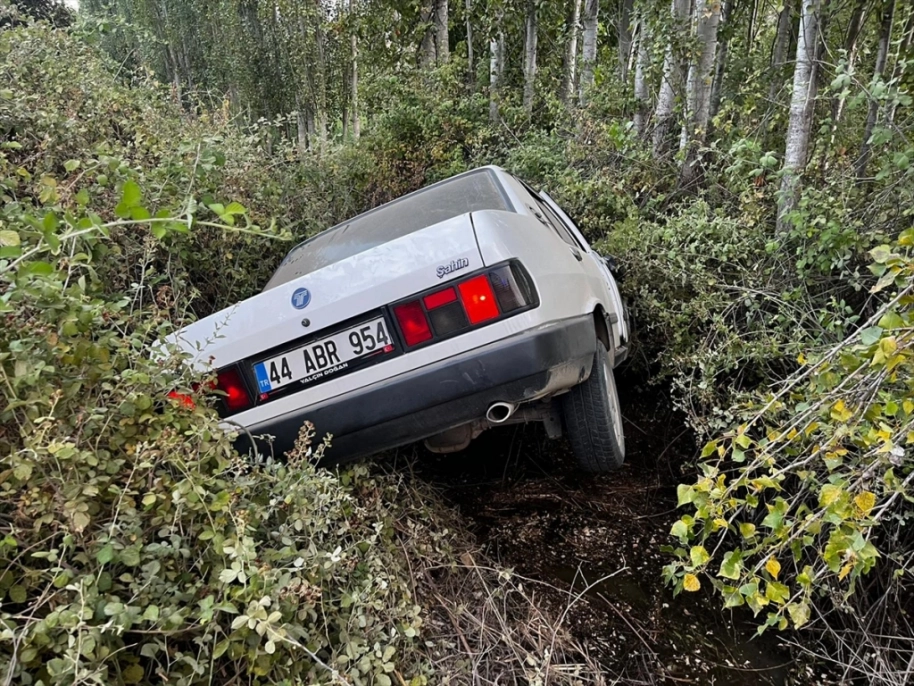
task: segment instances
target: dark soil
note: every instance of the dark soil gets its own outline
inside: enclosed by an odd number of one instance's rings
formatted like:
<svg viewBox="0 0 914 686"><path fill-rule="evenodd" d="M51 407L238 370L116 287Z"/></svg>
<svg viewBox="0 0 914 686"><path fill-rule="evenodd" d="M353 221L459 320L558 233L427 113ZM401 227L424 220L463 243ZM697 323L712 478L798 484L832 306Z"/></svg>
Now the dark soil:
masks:
<svg viewBox="0 0 914 686"><path fill-rule="evenodd" d="M542 582L542 598L590 654L620 683L724 684L809 684L832 682L806 664L796 663L777 631L755 637L757 625L750 613L722 611L707 582L699 593L674 596L661 580L661 569L669 560L659 547L672 543L668 533L676 516L675 486L682 477L681 469L695 453L694 441L663 392L621 378L620 391L626 423L627 459L622 471L597 477L578 471L565 439L550 441L539 425L516 425L487 431L461 454L436 456L414 447L421 457L411 465L418 477L432 484L469 522L488 555L523 576Z"/></svg>

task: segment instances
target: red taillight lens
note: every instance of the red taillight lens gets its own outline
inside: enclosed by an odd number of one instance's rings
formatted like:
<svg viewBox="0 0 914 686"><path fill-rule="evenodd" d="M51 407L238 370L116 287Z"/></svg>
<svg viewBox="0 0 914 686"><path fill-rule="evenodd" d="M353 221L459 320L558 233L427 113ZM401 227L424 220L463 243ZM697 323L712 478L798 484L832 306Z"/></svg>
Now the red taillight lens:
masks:
<svg viewBox="0 0 914 686"><path fill-rule="evenodd" d="M227 409L231 412L238 412L245 409L251 405L251 400L240 373L236 367L230 367L217 372L217 390L224 393L223 399Z"/></svg>
<svg viewBox="0 0 914 686"><path fill-rule="evenodd" d="M394 307L394 312L407 345L414 346L432 339L432 332L420 301L414 301Z"/></svg>
<svg viewBox="0 0 914 686"><path fill-rule="evenodd" d="M457 300L457 295L454 288L447 288L447 289L427 295L423 300L426 307L429 310L437 308Z"/></svg>
<svg viewBox="0 0 914 686"><path fill-rule="evenodd" d="M480 275L458 285L461 298L465 307L470 323L474 325L495 318L499 316L499 309L487 275Z"/></svg>

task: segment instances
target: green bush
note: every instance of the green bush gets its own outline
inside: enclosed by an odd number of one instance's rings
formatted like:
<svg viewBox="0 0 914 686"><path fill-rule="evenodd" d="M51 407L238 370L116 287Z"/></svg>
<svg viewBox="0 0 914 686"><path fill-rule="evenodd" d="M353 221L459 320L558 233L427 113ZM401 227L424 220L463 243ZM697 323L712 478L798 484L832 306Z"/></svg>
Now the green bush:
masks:
<svg viewBox="0 0 914 686"><path fill-rule="evenodd" d="M336 476L313 468L309 435L286 463L250 466L235 455L214 411L201 397L196 408L167 398L168 391L192 386L177 357L171 364L150 357L150 343L172 330L155 309L139 307L137 297L106 298L95 277L91 255L103 250L109 226L49 221L46 213L39 232L6 209L0 234L0 315L5 319L0 336L3 409L0 413L0 516L4 536L0 544L0 669L17 683L208 683L212 677L224 683L245 674L329 684L338 669L354 684L390 684L394 663L407 680L427 670L414 652L422 616L412 597L403 549L393 524L407 515L394 484L370 478L363 466Z"/></svg>
<svg viewBox="0 0 914 686"><path fill-rule="evenodd" d="M889 301L846 340L812 357L799 356L800 369L774 393L757 396L740 410L736 429L707 444L702 452L701 475L694 483L679 486L679 504L691 510L673 525L672 534L683 545L673 551L680 559L665 570L678 591L700 588L699 573L705 573L724 597L726 608L746 604L756 613L768 610L766 625L803 626L813 614L813 607L830 600L840 605L879 562L887 596L904 597L910 590L914 543L908 531L912 520L914 465L911 449L914 444L914 294L914 230L903 231L894 249L886 245L873 250L873 272L880 278L871 292L891 289Z"/></svg>

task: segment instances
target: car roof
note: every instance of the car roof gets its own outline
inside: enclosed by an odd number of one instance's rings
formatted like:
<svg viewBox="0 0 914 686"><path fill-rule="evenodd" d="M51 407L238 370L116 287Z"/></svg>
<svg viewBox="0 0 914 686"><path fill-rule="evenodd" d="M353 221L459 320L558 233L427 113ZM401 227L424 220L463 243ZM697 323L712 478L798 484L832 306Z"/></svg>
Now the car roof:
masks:
<svg viewBox="0 0 914 686"><path fill-rule="evenodd" d="M500 178L505 171L495 166L485 166L454 176L400 197L321 232L297 245L288 253L267 284L265 290L272 288L369 249L441 222L472 212L487 210L516 211Z"/></svg>

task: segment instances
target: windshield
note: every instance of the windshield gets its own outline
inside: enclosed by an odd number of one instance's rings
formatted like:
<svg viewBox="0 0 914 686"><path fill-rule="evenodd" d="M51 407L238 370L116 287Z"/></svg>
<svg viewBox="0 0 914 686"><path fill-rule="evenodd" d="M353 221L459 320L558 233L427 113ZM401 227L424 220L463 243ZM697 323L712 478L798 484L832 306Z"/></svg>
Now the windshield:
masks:
<svg viewBox="0 0 914 686"><path fill-rule="evenodd" d="M493 172L483 169L446 180L402 197L318 234L295 247L285 258L264 289L268 290L299 277L411 233L469 212L485 210L510 210Z"/></svg>

